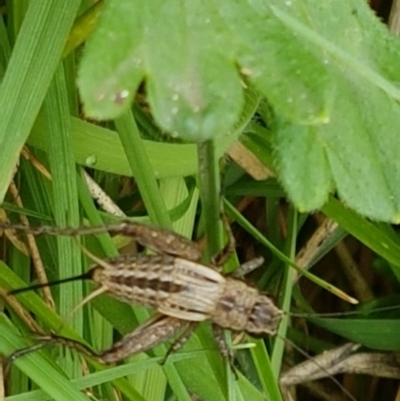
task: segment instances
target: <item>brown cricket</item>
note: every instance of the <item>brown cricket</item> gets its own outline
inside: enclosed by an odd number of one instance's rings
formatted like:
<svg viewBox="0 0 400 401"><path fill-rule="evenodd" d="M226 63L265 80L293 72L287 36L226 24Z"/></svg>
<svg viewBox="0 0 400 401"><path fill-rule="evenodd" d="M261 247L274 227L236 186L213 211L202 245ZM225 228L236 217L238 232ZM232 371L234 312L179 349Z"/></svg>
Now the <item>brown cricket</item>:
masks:
<svg viewBox="0 0 400 401"><path fill-rule="evenodd" d="M269 297L261 293L236 276L223 276L217 270L217 266L207 266L200 263L201 252L197 244L174 232L129 221L109 226L62 229L50 226L32 227L0 223L0 228L21 230L35 234L66 235L78 235L95 234L106 231L119 233L130 236L142 245L154 251L157 255L126 255L100 260L87 252L98 264L82 275L53 282L52 285L80 279L91 279L99 286L99 293L105 292L125 302L153 308L157 314L113 346L97 355L97 359L105 363L115 362L134 354L145 351L162 342L177 336L169 351L177 350L190 336L199 321L211 321L220 351L229 358L230 354L221 334L223 328L256 336L274 334L282 314ZM239 271L255 269L263 262L262 257L243 264ZM13 296L24 290L42 288L43 283L26 288L9 291ZM13 355L14 359L24 353L23 349Z"/></svg>

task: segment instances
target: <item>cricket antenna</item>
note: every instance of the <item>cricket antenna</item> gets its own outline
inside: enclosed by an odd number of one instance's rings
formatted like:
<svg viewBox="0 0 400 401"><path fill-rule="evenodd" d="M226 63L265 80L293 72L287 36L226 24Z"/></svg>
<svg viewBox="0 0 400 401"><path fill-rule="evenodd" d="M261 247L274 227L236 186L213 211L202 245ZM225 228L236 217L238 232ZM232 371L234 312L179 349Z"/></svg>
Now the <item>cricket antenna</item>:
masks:
<svg viewBox="0 0 400 401"><path fill-rule="evenodd" d="M10 295L15 295L28 291L59 285L69 282L71 282L81 280L91 280L95 269L94 267L86 272L80 275L75 276L62 279L53 281L46 283L35 284L30 286L17 289L9 291L7 294Z"/></svg>
<svg viewBox="0 0 400 401"><path fill-rule="evenodd" d="M360 310L340 312L332 312L316 313L290 312L284 313L291 317L304 318L308 318L312 317L319 318L332 317L355 316L367 316L371 314L376 313L396 310L400 310L400 305L391 305L385 306L369 310Z"/></svg>

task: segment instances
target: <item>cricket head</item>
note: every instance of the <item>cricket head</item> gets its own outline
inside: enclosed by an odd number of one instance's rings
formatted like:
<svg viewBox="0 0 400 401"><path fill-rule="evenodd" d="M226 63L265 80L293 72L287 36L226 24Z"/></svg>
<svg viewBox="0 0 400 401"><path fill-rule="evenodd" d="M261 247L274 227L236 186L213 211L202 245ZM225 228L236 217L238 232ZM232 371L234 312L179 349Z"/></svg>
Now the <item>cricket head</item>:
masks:
<svg viewBox="0 0 400 401"><path fill-rule="evenodd" d="M282 311L277 308L271 299L266 295L262 295L260 294L257 298L254 304L251 312L248 319L245 332L250 335L255 337L259 337L270 334L271 335L275 334L278 325L280 321L282 315Z"/></svg>

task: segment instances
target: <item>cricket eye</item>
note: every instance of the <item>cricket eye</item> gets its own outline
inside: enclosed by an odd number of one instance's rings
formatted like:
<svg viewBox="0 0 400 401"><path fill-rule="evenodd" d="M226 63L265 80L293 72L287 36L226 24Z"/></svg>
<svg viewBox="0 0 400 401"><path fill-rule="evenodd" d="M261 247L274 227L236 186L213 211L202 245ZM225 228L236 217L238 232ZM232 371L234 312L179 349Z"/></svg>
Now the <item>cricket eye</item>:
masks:
<svg viewBox="0 0 400 401"><path fill-rule="evenodd" d="M259 300L255 303L251 312L246 329L247 333L253 336L260 336L268 334L274 334L278 325L281 316L281 312L273 303L267 296L261 296Z"/></svg>

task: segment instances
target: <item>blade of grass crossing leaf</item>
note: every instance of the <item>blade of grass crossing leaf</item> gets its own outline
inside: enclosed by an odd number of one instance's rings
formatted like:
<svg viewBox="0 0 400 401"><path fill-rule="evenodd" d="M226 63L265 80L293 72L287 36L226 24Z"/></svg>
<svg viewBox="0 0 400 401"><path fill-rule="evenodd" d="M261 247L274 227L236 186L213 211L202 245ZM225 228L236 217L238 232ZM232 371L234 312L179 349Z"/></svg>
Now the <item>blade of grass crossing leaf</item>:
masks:
<svg viewBox="0 0 400 401"><path fill-rule="evenodd" d="M73 129L73 138L74 152L77 163L94 168L98 170L126 176L133 176L133 172L127 159L120 139L115 131L72 117L71 122ZM164 178L185 175L185 176L197 173L196 156L196 145L192 144L175 144L159 143L147 140L143 142L151 164L157 178ZM43 129L43 121L38 119L33 127L32 132L29 138L29 143L39 149L44 149L45 136ZM220 154L227 149L221 146Z"/></svg>
<svg viewBox="0 0 400 401"><path fill-rule="evenodd" d="M220 183L218 159L215 150L215 143L212 139L198 144L199 183L202 206L202 217L205 228L205 236L207 240L206 255L206 259L209 260L219 252L224 247L223 240L221 218L221 212Z"/></svg>
<svg viewBox="0 0 400 401"><path fill-rule="evenodd" d="M277 333L277 335L271 359L271 365L276 377L278 378L281 370L285 345L284 338L286 339L289 315L286 312L282 317ZM286 252L291 260L294 259L296 251L296 238L298 230L297 227L297 214L293 206L290 207L289 219L290 225L285 248L286 248ZM286 269L284 281L283 296L281 299L280 306L283 311L288 312L290 311L291 300L293 284L293 276L297 272L289 267L291 266L286 266Z"/></svg>
<svg viewBox="0 0 400 401"><path fill-rule="evenodd" d="M104 0L98 1L91 7L82 15L77 19L69 35L63 51L63 57L65 57L83 43L93 30L97 22L102 9L104 5Z"/></svg>
<svg viewBox="0 0 400 401"><path fill-rule="evenodd" d="M152 222L163 228L172 228L172 224L169 218L166 207L160 193L153 170L149 161L145 147L139 133L138 129L132 113L130 110L120 117L115 120L116 127L119 133L122 144L134 176L139 187L140 193Z"/></svg>
<svg viewBox="0 0 400 401"><path fill-rule="evenodd" d="M65 41L80 4L80 0L73 0L66 2L62 0L50 0L46 1L31 1L15 45L12 54L0 91L0 119L2 123L0 127L0 149L2 149L2 173L0 177L0 202L2 202L21 149L28 136L60 58Z"/></svg>
<svg viewBox="0 0 400 401"><path fill-rule="evenodd" d="M133 172L124 153L124 149L116 132L73 117L71 118L74 152L77 163L90 166L95 169L121 175L132 176ZM194 175L198 172L197 159L197 150L195 144L179 144L157 143L152 141L144 140L143 142L154 173L157 178L165 178ZM242 114L233 131L216 139L216 152L219 158L227 151L230 145L239 135L252 117L258 106L259 96L248 88L245 92L245 103ZM43 119L39 117L33 128L28 142L39 149L44 149L45 133Z"/></svg>
<svg viewBox="0 0 400 401"><path fill-rule="evenodd" d="M278 249L258 230L246 219L225 199L224 204L228 214L255 238L283 261L295 269L311 281L337 296L353 304L358 304L357 300L349 296L338 288L323 280L298 266L289 258Z"/></svg>

